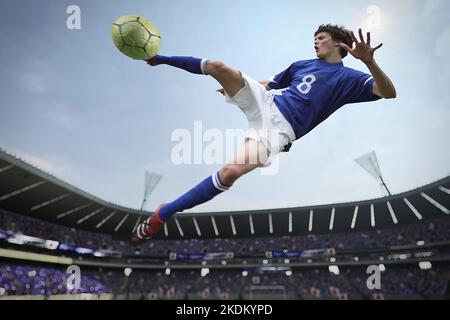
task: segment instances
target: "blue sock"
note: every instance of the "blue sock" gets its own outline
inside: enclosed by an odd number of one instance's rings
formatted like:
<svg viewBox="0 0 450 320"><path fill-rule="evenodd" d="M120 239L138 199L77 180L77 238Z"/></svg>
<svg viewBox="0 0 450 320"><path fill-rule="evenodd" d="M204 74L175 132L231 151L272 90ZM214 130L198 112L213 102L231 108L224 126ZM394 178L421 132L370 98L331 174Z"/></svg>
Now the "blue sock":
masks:
<svg viewBox="0 0 450 320"><path fill-rule="evenodd" d="M182 212L185 210L190 209L196 206L206 202L212 199L216 196L228 190L230 186L226 186L220 181L219 172L214 175L209 177L185 194L180 197L176 200L166 205L160 209L160 216L161 220L166 221L173 215L178 212Z"/></svg>
<svg viewBox="0 0 450 320"><path fill-rule="evenodd" d="M180 68L191 73L198 74L202 74L206 75L205 67L206 65L207 59L202 59L191 57L176 57L178 56L170 57L158 55L154 57L156 64L166 64L175 67Z"/></svg>

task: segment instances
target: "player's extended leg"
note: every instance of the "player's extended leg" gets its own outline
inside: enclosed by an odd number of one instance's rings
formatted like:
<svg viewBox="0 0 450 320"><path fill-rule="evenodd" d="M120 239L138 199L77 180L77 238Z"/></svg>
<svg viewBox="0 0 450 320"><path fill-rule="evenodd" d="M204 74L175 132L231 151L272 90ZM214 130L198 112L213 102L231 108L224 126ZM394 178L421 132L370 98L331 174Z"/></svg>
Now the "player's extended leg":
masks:
<svg viewBox="0 0 450 320"><path fill-rule="evenodd" d="M209 177L192 189L174 201L159 207L145 222L138 226L137 232L131 239L132 243L139 244L146 240L151 238L158 233L168 219L175 214L194 207L211 200L218 195L226 191L241 177L259 167L263 166L270 154L264 144L249 139L245 142L243 151L214 175Z"/></svg>
<svg viewBox="0 0 450 320"><path fill-rule="evenodd" d="M229 67L222 62L213 60L195 58L193 57L170 57L158 55L146 62L150 65L153 66L164 64L182 69L191 73L209 75L216 79L228 94L228 95L232 97L243 88L245 84L241 72L240 72Z"/></svg>
<svg viewBox="0 0 450 320"><path fill-rule="evenodd" d="M220 61L208 60L206 64L205 72L217 80L230 97L234 97L245 85L241 72L233 69L228 66Z"/></svg>
<svg viewBox="0 0 450 320"><path fill-rule="evenodd" d="M220 177L224 184L228 185L232 185L240 178L244 175L258 168L263 166L269 158L269 152L264 144L251 139L247 139L245 143L242 151L232 160L222 168L219 172Z"/></svg>

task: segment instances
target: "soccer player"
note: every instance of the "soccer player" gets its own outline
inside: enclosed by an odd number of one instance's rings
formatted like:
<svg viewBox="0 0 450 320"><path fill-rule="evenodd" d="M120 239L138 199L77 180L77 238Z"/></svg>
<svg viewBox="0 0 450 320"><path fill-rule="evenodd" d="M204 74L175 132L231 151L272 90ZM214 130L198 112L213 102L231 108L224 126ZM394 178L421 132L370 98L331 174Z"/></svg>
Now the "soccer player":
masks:
<svg viewBox="0 0 450 320"><path fill-rule="evenodd" d="M314 46L318 59L297 61L270 80L258 82L242 72L233 69L219 61L189 57L169 57L158 55L147 61L151 67L164 64L182 69L195 74L211 76L218 81L223 88L218 90L226 97L227 102L238 106L247 117L249 126L242 151L218 172L207 178L191 190L172 202L159 206L149 219L138 226L137 231L132 237L132 243L138 244L155 236L171 216L206 202L226 191L242 176L269 163L272 157L282 152L288 152L293 142L307 134L341 107L347 104L396 98L396 91L392 82L375 61L374 54L383 44L371 48L371 36L369 32L365 38L360 28L358 40L353 33L343 27L328 24L320 26L316 32ZM345 67L341 61L349 54L365 63L371 75Z"/></svg>

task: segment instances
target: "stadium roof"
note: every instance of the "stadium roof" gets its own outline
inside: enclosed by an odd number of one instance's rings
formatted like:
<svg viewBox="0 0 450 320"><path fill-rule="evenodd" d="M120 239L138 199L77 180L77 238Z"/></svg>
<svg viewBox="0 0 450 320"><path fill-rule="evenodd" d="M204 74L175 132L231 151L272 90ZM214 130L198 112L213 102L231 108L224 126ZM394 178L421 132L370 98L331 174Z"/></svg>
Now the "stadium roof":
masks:
<svg viewBox="0 0 450 320"><path fill-rule="evenodd" d="M429 221L450 216L450 176L441 180L414 190L389 197L356 202L305 207L248 211L180 214L168 222L157 238L162 239L224 238L273 237L296 235L334 233L342 233L356 231L366 231L406 225L423 221ZM67 226L94 232L107 233L119 238L128 238L135 229L138 223L148 218L149 213L119 206L100 199L69 184L0 149L0 208L9 211Z"/></svg>

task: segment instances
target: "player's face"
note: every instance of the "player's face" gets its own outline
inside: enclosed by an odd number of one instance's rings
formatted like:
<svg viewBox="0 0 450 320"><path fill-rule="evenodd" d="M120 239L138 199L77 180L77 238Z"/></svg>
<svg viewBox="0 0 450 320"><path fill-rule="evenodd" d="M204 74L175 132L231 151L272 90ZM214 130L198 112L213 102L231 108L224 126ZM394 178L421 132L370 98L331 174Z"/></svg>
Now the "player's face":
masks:
<svg viewBox="0 0 450 320"><path fill-rule="evenodd" d="M340 49L337 45L337 42L334 41L329 33L325 32L323 32L318 34L315 38L315 48L316 54L319 59L323 59L329 56L335 52L335 51Z"/></svg>

